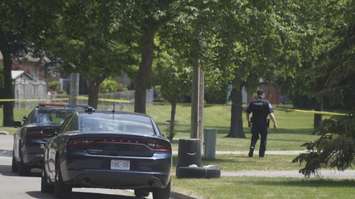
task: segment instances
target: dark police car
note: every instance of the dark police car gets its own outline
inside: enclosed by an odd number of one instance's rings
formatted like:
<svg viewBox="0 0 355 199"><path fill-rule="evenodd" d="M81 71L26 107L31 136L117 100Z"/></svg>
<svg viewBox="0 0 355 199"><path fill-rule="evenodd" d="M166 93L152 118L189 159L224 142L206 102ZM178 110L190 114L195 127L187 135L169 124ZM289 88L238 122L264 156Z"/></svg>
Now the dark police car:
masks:
<svg viewBox="0 0 355 199"><path fill-rule="evenodd" d="M19 172L20 175L26 175L30 174L31 168L42 168L43 162L43 150L42 148L49 138L54 136L59 128L61 124L68 115L74 111L74 109L66 107L64 104L39 104L28 116L24 118L23 126L20 122L15 122L15 126L20 127L14 136L12 167L12 172Z"/></svg>
<svg viewBox="0 0 355 199"><path fill-rule="evenodd" d="M162 135L156 124L150 117L140 114L120 112L76 112L66 119L58 135L52 138L45 147L44 168L42 172L41 189L42 192L53 192L58 198L66 198L71 191L73 187L82 187L124 189L134 189L137 197L145 197L152 191L154 199L168 199L170 195L170 173L172 156L171 145Z"/></svg>

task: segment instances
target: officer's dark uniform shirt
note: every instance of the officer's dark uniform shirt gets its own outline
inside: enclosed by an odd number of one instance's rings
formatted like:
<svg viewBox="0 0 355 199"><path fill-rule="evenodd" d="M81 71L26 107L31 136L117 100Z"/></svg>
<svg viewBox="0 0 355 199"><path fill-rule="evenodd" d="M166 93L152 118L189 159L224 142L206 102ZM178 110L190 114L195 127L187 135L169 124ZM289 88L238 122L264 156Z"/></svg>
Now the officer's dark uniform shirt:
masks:
<svg viewBox="0 0 355 199"><path fill-rule="evenodd" d="M250 103L247 109L247 113L252 113L251 123L252 121L253 125L263 125L261 126L267 125L267 117L272 111L273 113L272 106L269 101L264 99L259 98L254 101Z"/></svg>

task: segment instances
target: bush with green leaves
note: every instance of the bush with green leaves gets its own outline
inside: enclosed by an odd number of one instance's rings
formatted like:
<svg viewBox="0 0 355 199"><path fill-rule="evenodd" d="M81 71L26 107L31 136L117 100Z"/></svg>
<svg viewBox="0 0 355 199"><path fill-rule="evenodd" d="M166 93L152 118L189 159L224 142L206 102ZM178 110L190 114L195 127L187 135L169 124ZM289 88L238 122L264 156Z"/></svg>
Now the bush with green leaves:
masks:
<svg viewBox="0 0 355 199"><path fill-rule="evenodd" d="M103 81L100 86L100 92L103 93L109 93L121 91L127 90L127 89L124 85L120 83L115 80L111 79L107 79Z"/></svg>
<svg viewBox="0 0 355 199"><path fill-rule="evenodd" d="M355 152L355 119L353 115L351 116L333 117L333 118L324 120L321 129L321 136L318 140L304 144L308 151L297 156L293 161L302 164L304 164L304 168L300 169L300 173L304 174L305 176L309 176L316 173L318 169L329 167L331 168L335 168L339 170L344 170L352 166L354 160Z"/></svg>
<svg viewBox="0 0 355 199"><path fill-rule="evenodd" d="M59 81L55 80L48 82L48 89L51 91L55 91L59 92L60 90L60 85Z"/></svg>

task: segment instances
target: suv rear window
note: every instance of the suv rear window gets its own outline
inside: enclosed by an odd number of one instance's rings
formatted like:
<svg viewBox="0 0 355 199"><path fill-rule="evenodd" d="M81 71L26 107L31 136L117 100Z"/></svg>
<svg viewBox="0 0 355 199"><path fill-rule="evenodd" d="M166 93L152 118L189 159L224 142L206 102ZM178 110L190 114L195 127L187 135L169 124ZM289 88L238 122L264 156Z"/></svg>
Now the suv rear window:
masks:
<svg viewBox="0 0 355 199"><path fill-rule="evenodd" d="M149 135L153 135L155 134L151 119L147 117L137 115L123 114L98 113L97 113L89 114L81 115L80 119L79 128L79 132L90 133L105 132L123 134L132 134Z"/></svg>

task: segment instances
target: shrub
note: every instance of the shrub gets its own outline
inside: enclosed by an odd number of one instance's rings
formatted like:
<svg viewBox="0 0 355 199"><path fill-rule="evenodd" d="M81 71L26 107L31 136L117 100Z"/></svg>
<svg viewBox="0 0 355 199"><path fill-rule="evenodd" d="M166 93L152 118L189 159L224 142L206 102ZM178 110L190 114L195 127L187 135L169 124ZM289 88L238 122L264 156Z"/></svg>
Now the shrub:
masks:
<svg viewBox="0 0 355 199"><path fill-rule="evenodd" d="M103 81L100 86L100 92L103 93L109 93L121 91L127 90L127 89L124 85L120 83L115 80L111 79L107 79Z"/></svg>
<svg viewBox="0 0 355 199"><path fill-rule="evenodd" d="M60 90L60 85L59 81L55 80L48 82L48 87L50 91L55 91L59 92Z"/></svg>
<svg viewBox="0 0 355 199"><path fill-rule="evenodd" d="M292 161L294 162L305 163L305 166L299 171L306 176L316 173L319 168L325 167L336 168L339 170L343 170L351 167L352 163L354 159L355 151L355 119L352 115L347 117L334 117L330 119L324 120L320 131L322 135L319 139L313 142L305 143L303 146L307 147L308 152L301 154Z"/></svg>
<svg viewBox="0 0 355 199"><path fill-rule="evenodd" d="M226 86L214 85L207 85L205 88L205 99L207 103L214 104L224 104L226 103L227 91Z"/></svg>

